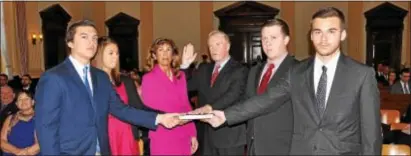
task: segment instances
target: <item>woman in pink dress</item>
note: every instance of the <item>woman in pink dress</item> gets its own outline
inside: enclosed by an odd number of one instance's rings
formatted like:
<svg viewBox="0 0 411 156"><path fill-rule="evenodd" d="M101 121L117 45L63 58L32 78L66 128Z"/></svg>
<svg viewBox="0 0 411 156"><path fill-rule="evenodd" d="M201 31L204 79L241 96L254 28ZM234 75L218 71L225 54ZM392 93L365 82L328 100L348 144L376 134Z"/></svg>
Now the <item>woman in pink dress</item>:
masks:
<svg viewBox="0 0 411 156"><path fill-rule="evenodd" d="M172 40L160 38L154 41L150 48L149 55L147 62L146 69L147 73L143 76L142 83L142 99L145 105L151 108L166 112L167 113L184 113L192 110L188 99L185 76L183 72L179 71L179 60L177 48ZM183 125L176 127L173 129L168 129L164 127L158 127L156 131L149 131L150 145L150 155L192 155L197 149L198 145L195 126L193 122L190 122Z"/></svg>
<svg viewBox="0 0 411 156"><path fill-rule="evenodd" d="M135 86L132 80L124 76L120 76L120 72L118 70L119 51L117 45L114 41L107 37L103 37L99 39L98 50L93 60L93 64L98 68L106 72L108 75L121 100L126 104L130 102L138 96L136 90ZM120 120L110 114L108 121L108 128L110 149L112 155L139 155L139 150L138 145L134 139L131 125Z"/></svg>

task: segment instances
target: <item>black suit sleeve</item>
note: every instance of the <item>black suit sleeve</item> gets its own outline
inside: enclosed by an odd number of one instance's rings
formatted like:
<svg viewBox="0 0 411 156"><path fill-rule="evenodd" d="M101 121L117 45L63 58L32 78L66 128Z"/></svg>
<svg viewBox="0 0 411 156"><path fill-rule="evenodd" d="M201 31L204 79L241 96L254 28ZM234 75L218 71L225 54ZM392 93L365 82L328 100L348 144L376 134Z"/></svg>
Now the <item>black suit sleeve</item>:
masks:
<svg viewBox="0 0 411 156"><path fill-rule="evenodd" d="M369 69L365 78L361 87L360 94L360 107L361 129L361 141L362 151L361 155L380 155L382 147L382 140L380 112L380 100L378 88L377 83L374 77L374 70Z"/></svg>
<svg viewBox="0 0 411 156"><path fill-rule="evenodd" d="M232 80L230 80L229 88L225 93L220 95L220 98L216 98L218 99L212 103L212 105L213 109L222 110L234 104L238 101L242 99L241 98L244 94L246 86L248 73L248 69L246 67L242 67L240 68L239 68L234 72L232 76Z"/></svg>
<svg viewBox="0 0 411 156"><path fill-rule="evenodd" d="M288 71L283 78L277 81L274 85L269 87L265 93L260 95L251 97L243 102L230 107L224 110L226 118L228 125L233 125L255 117L264 114L267 110L274 111L281 107L286 101L290 99L290 92L291 88L290 79L290 75L291 71Z"/></svg>
<svg viewBox="0 0 411 156"><path fill-rule="evenodd" d="M101 75L105 77L104 78L100 80L104 81L106 81L101 83L103 84L107 84L108 85L110 90L109 99L109 112L116 117L121 120L131 123L131 124L140 126L155 130L157 127L156 123L157 113L150 112L137 109L134 108L129 105L125 105L121 100L119 96L113 87L112 87L107 74L103 74Z"/></svg>
<svg viewBox="0 0 411 156"><path fill-rule="evenodd" d="M197 70L198 71L193 71L195 70L194 68L190 68L184 69L182 70L186 76L187 84L187 90L190 91L197 91L199 87L199 77L201 72L204 72L205 66L205 64L200 64L200 65Z"/></svg>
<svg viewBox="0 0 411 156"><path fill-rule="evenodd" d="M137 92L137 89L132 79L128 77L124 76L122 76L121 79L125 86L129 102L129 105L137 109L154 112L160 114L166 113L165 112L150 108L143 104L143 103L140 97Z"/></svg>

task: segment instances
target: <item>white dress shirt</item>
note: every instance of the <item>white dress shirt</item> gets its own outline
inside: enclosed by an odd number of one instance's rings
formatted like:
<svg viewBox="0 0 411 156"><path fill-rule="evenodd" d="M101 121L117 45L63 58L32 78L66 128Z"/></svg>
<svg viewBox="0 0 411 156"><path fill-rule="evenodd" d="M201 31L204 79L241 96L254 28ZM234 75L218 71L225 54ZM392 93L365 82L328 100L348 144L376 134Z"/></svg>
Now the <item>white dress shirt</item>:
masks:
<svg viewBox="0 0 411 156"><path fill-rule="evenodd" d="M410 94L411 90L410 92L408 83L404 83L404 82L400 80L400 81L403 91L404 94ZM408 91L408 93L405 92Z"/></svg>
<svg viewBox="0 0 411 156"><path fill-rule="evenodd" d="M93 94L93 87L91 78L90 69L90 64L85 65L81 64L81 63L71 56L69 56L69 58L73 65L75 69L79 75L83 83L84 81L84 77L83 70L85 66L88 66L88 72L87 76L89 85L91 90L91 94Z"/></svg>
<svg viewBox="0 0 411 156"><path fill-rule="evenodd" d="M227 60L225 60L220 64L220 68L218 70L219 74L220 72L228 61L229 61L231 57L229 56L229 57L225 59ZM213 69L213 73L214 72L217 64L216 62Z"/></svg>
<svg viewBox="0 0 411 156"><path fill-rule="evenodd" d="M333 81L338 62L340 55L340 51L337 51L337 53L335 57L330 60L327 64L325 64L317 57L315 57L314 66L314 79L315 93L316 95L318 85L322 74L322 66L325 66L327 69L327 83L326 92L325 105L327 105L327 103L329 95Z"/></svg>
<svg viewBox="0 0 411 156"><path fill-rule="evenodd" d="M266 72L269 66L269 64L274 64L274 69L273 67L272 72L269 80L271 80L271 79L277 70L278 68L281 64L288 54L288 53L283 54L285 55L279 56L279 58L275 60L270 62L270 61L267 60L267 63L266 63L260 76L259 83L260 84L262 80L262 79Z"/></svg>

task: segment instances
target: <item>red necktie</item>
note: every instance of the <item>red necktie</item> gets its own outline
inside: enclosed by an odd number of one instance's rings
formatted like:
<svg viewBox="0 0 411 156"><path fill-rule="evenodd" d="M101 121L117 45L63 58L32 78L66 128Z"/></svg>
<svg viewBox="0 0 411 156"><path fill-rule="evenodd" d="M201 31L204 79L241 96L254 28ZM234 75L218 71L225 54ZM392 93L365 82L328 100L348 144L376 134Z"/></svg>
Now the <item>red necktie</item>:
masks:
<svg viewBox="0 0 411 156"><path fill-rule="evenodd" d="M261 94L264 93L270 80L270 78L272 74L272 69L276 66L273 64L269 64L269 65L264 75L263 76L263 77L257 90L257 94Z"/></svg>
<svg viewBox="0 0 411 156"><path fill-rule="evenodd" d="M218 64L216 64L215 68L212 74L211 81L211 85L212 87L219 73L219 71L220 65Z"/></svg>

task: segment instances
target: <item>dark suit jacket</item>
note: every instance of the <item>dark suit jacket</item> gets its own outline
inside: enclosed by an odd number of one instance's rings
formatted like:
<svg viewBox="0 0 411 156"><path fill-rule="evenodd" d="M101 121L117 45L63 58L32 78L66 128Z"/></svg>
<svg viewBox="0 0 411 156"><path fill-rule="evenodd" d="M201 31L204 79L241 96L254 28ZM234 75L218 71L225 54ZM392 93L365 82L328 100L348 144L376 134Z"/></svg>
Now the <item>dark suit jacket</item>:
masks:
<svg viewBox="0 0 411 156"><path fill-rule="evenodd" d="M35 86L32 84L30 84L30 86L28 90L26 91L30 92L34 97L35 93ZM21 89L22 90L24 90L22 86Z"/></svg>
<svg viewBox="0 0 411 156"><path fill-rule="evenodd" d="M128 101L129 105L137 109L143 109L144 107L143 103L141 100L140 96L138 95L136 87L132 79L126 76L121 75L120 80L124 83L126 91L128 97ZM132 126L133 135L135 139L139 139L140 137L139 126L133 125Z"/></svg>
<svg viewBox="0 0 411 156"><path fill-rule="evenodd" d="M198 90L198 101L199 107L209 104L215 109L222 110L234 104L241 99L240 97L244 95L248 69L231 58L224 66L219 73L218 77L217 77L213 87L210 87L211 77L214 67L214 63L207 63L200 65L198 71L190 77L188 76L188 90L191 91ZM205 137L210 140L213 145L218 148L223 148L234 147L246 144L245 133L246 135L246 130L245 123L236 125L215 129L208 125L205 125ZM192 75L190 73L186 73L186 75Z"/></svg>
<svg viewBox="0 0 411 156"><path fill-rule="evenodd" d="M6 119L9 115L14 114L19 110L14 101L13 102L7 105L7 107L6 105L4 109L0 111L0 127L1 129Z"/></svg>
<svg viewBox="0 0 411 156"><path fill-rule="evenodd" d="M399 80L393 84L390 88L390 93L393 94L404 94L405 90L404 92L401 82L401 80ZM408 85L408 87L411 91L411 85L409 82Z"/></svg>
<svg viewBox="0 0 411 156"><path fill-rule="evenodd" d="M234 106L225 110L226 119L229 125L237 123L265 113L268 111L274 111L285 104L284 102L291 99L293 105L294 123L294 130L290 155L318 155L322 154L327 155L343 155L347 154L362 155L380 155L382 146L379 91L378 90L374 70L347 57L341 53L327 103L327 107L322 118L318 115L315 103L314 86L314 56L298 64L293 66L282 80L276 82L265 94L251 98L243 103Z"/></svg>
<svg viewBox="0 0 411 156"><path fill-rule="evenodd" d="M389 85L388 81L389 80L385 78L384 75L378 75L378 73L377 71L375 76L376 78L378 83L381 83L385 85Z"/></svg>
<svg viewBox="0 0 411 156"><path fill-rule="evenodd" d="M401 122L406 123L407 123L411 122L411 103L410 103L407 108L403 115L402 114Z"/></svg>
<svg viewBox="0 0 411 156"><path fill-rule="evenodd" d="M282 106L276 111L248 120L247 125L247 143L248 147L254 148L249 151L254 150L255 155L288 155L291 145L291 141L293 129L293 120L292 107L291 100L289 100ZM260 63L250 69L248 77L247 85L246 90L246 99L257 95L257 89L259 85L260 81L260 77L264 74L263 71L266 62ZM283 61L275 72L270 81L268 85L273 85L277 81L284 77L287 72L291 66L298 62L293 57L287 56Z"/></svg>
<svg viewBox="0 0 411 156"><path fill-rule="evenodd" d="M161 114L165 113L165 112L150 108L143 104L143 103L139 95L138 94L137 89L135 85L133 80L127 76L121 75L120 78L121 82L123 82L125 86L126 92L128 97L128 101L129 105L137 109L154 112L157 113L161 113ZM144 127L141 127L136 125L132 125L132 129L134 138L136 139L140 139L140 130L143 131L148 131L148 129Z"/></svg>
<svg viewBox="0 0 411 156"><path fill-rule="evenodd" d="M95 155L97 139L98 139L102 155L110 155L108 135L108 116L109 112L121 120L153 129L156 129L155 120L157 114L134 109L128 105L122 104L106 73L94 67L90 67L91 76L93 87L93 94L92 99L89 94L82 80L76 71L70 60L66 59L64 62L45 72L41 77L39 81L35 98L36 102L36 121L35 126L40 147L41 154L46 155Z"/></svg>

